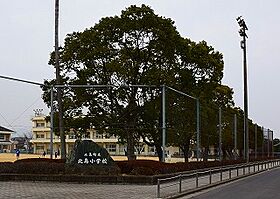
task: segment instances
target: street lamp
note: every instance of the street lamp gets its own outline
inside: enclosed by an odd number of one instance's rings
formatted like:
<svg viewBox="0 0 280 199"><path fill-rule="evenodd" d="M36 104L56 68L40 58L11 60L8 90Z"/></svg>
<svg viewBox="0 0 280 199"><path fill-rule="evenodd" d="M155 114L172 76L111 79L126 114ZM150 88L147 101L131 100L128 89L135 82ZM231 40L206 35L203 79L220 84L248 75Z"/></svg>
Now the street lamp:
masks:
<svg viewBox="0 0 280 199"><path fill-rule="evenodd" d="M244 19L242 19L242 16L240 16L236 19L240 27L239 33L242 38L241 43L241 49L243 49L243 61L244 69L243 67L244 73L243 71L244 77L244 138L245 142L244 151L244 160L245 158L248 163L249 161L249 143L248 124L248 98L247 79L247 70L246 51L246 38L248 38L246 32L248 29Z"/></svg>

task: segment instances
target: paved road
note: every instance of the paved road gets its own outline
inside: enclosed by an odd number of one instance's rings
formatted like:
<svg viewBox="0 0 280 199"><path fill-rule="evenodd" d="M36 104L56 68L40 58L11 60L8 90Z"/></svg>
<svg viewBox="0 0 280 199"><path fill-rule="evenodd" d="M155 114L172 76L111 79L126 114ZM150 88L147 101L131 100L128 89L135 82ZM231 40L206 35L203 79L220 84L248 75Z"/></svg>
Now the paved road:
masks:
<svg viewBox="0 0 280 199"><path fill-rule="evenodd" d="M106 199L110 198L125 199L149 199L156 198L156 185L153 186L149 185L144 186L142 185L115 185L93 184L64 183L54 182L28 182L20 181L22 182L7 181L9 182L0 181L0 199L20 198L35 199L49 199L47 198L56 199L65 199L63 198L72 199ZM198 193L188 196L182 197L185 199L189 198L198 199L207 199L211 198L220 199L275 199L280 198L280 168L279 168L264 172L254 176L239 180Z"/></svg>
<svg viewBox="0 0 280 199"><path fill-rule="evenodd" d="M108 199L112 198L121 199L147 199L156 198L156 186L149 186L127 185L113 185L91 184L64 183L48 182L16 182L10 181L6 182L0 181L0 199L22 198L27 199L65 199L63 198L72 199Z"/></svg>
<svg viewBox="0 0 280 199"><path fill-rule="evenodd" d="M181 197L185 199L189 198L198 199L208 199L212 198L219 199L258 199L275 199L280 198L280 168L271 170L243 179L235 181L231 183L227 184L208 190L188 196Z"/></svg>

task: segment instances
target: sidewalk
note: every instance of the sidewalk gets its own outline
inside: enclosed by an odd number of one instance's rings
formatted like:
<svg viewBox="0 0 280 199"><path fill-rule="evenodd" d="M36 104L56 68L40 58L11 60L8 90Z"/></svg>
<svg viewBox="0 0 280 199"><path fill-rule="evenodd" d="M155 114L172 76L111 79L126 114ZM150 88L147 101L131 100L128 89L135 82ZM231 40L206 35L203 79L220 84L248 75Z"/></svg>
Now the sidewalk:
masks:
<svg viewBox="0 0 280 199"><path fill-rule="evenodd" d="M10 181L6 182L0 181L0 198L3 199L18 198L39 199L61 199L65 198L70 199L106 199L110 198L123 199L151 199L156 198L156 186L146 185L115 185L93 184L64 183L54 182L27 182L23 181L19 182Z"/></svg>

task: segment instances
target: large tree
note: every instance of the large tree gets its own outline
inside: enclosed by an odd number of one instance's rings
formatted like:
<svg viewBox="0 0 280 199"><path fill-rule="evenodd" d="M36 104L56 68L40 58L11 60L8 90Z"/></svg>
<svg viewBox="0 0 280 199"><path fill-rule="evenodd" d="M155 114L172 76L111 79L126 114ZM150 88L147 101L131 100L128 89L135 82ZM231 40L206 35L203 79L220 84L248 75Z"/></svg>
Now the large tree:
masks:
<svg viewBox="0 0 280 199"><path fill-rule="evenodd" d="M123 11L120 16L102 18L94 27L89 28L82 32L77 32L67 35L63 46L60 50L60 65L63 84L96 85L111 85L110 87L94 88L66 88L63 93L64 109L64 116L69 128L80 129L79 124L83 123L87 127L86 122L90 124L100 131L117 135L127 143L127 151L128 159L134 159L134 144L142 137L147 144L155 147L160 158L162 157L161 140L161 102L160 97L161 93L158 87L165 84L200 99L200 101L206 104L214 103L217 97L217 88L221 83L223 67L223 55L216 51L204 41L196 43L181 37L177 31L172 20L156 15L150 7L143 5L141 7L131 6ZM195 101L187 102L186 98L175 93L167 92L167 125L170 137L169 144L179 146L187 157L190 141L194 139L196 133L195 116ZM153 85L158 88L133 87L129 85ZM55 65L55 57L52 53L50 64ZM49 97L46 89L44 100L49 103ZM74 122L72 118L79 118L79 120L87 120L84 122ZM53 80L46 81L47 85L54 84ZM224 101L225 107L228 102ZM227 99L231 100L229 95Z"/></svg>
<svg viewBox="0 0 280 199"><path fill-rule="evenodd" d="M197 98L199 98L201 105L208 104L209 108L205 106L199 110L201 114L201 117L207 117L207 122L200 125L201 129L202 144L205 144L204 140L205 140L207 134L209 140L209 134L213 129L213 112L211 104L215 103L223 75L223 58L222 54L215 50L204 41L196 43L192 42L188 39L185 39L180 52L180 65L176 72L176 81L174 85L175 88ZM172 138L170 144L171 145L180 147L181 151L184 153L185 161L188 161L188 154L191 142L196 141L196 110L196 100L178 94L172 93L170 98L169 105L170 106L168 111L169 115L167 120L170 128L169 135Z"/></svg>
<svg viewBox="0 0 280 199"><path fill-rule="evenodd" d="M96 90L87 88L83 89L72 89L68 90L69 97L76 105L71 107L71 111L66 109L65 111L69 113L76 114L75 117L84 114L89 116L92 120L93 125L97 128L104 129L108 132L115 132L127 141L127 149L128 159L134 159L134 142L137 137L136 124L140 116L139 111L143 105L143 100L150 101L149 93L142 88L122 87L126 85L157 85L168 84L173 81L178 61L177 56L178 47L183 40L177 31L172 20L156 15L150 7L143 5L140 7L132 6L123 11L120 16L110 17L103 18L93 27L81 32L77 32L67 35L64 45L60 52L60 61L64 79L66 84L91 84L114 85L114 87Z"/></svg>

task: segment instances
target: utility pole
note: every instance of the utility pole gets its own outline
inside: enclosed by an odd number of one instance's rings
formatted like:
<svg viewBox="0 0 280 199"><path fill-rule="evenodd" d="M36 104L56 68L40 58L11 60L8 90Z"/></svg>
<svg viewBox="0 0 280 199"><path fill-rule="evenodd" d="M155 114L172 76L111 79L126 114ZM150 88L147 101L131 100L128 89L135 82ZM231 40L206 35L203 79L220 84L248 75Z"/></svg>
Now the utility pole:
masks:
<svg viewBox="0 0 280 199"><path fill-rule="evenodd" d="M197 162L199 161L200 151L200 103L198 98L197 97L196 102L197 108L196 106L197 112L196 110L197 115L196 117L197 123L196 121L197 139L196 152L197 158Z"/></svg>
<svg viewBox="0 0 280 199"><path fill-rule="evenodd" d="M56 78L56 83L57 85L61 85L62 84L60 72L59 55L59 33L58 35L59 29L59 0L55 0L55 58ZM66 159L66 151L65 136L63 120L63 116L62 99L62 93L61 88L57 88L57 99L58 103L59 121L59 127L61 143L61 157L62 159Z"/></svg>
<svg viewBox="0 0 280 199"><path fill-rule="evenodd" d="M244 84L244 134L245 140L244 157L246 160L246 162L249 162L249 143L248 124L248 95L247 76L247 69L246 50L246 38L248 38L246 32L248 29L244 19L243 20L241 16L236 19L240 27L239 33L242 38L241 43L241 49L243 49L243 66Z"/></svg>
<svg viewBox="0 0 280 199"><path fill-rule="evenodd" d="M50 125L51 123L50 128L50 158L53 159L53 138L54 130L53 126L54 128L53 123L53 87L51 87L51 105L50 120Z"/></svg>
<svg viewBox="0 0 280 199"><path fill-rule="evenodd" d="M164 85L162 85L162 154L163 152L162 157L162 162L165 162L165 153L166 137L166 119L165 110L166 112L165 98L166 86Z"/></svg>
<svg viewBox="0 0 280 199"><path fill-rule="evenodd" d="M261 128L262 132L262 141L263 139L262 144L262 159L264 156L264 141L265 143L264 134L264 127Z"/></svg>
<svg viewBox="0 0 280 199"><path fill-rule="evenodd" d="M236 161L237 159L237 116L238 115L234 114L234 150L235 154L234 155Z"/></svg>
<svg viewBox="0 0 280 199"><path fill-rule="evenodd" d="M274 140L273 142L274 138L274 137L273 133L275 132L271 131L272 135L271 133L272 138L271 136L272 142L271 146L272 144L272 150L271 148L272 152L272 158L274 158Z"/></svg>
<svg viewBox="0 0 280 199"><path fill-rule="evenodd" d="M267 156L269 159L270 155L270 138L269 133L270 135L270 129L267 129Z"/></svg>
<svg viewBox="0 0 280 199"><path fill-rule="evenodd" d="M258 127L256 123L255 126L255 157L253 158L257 159L257 131Z"/></svg>
<svg viewBox="0 0 280 199"><path fill-rule="evenodd" d="M219 161L222 161L222 110L220 106L219 109Z"/></svg>

